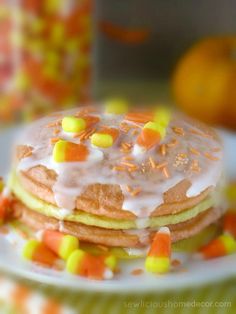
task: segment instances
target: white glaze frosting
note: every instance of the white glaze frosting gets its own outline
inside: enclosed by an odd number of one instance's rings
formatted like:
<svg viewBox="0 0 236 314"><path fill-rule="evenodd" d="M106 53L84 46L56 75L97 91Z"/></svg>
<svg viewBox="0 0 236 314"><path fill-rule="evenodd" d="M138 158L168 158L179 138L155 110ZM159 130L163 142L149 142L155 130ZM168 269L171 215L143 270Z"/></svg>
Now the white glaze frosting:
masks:
<svg viewBox="0 0 236 314"><path fill-rule="evenodd" d="M197 195L210 186L216 186L222 173L222 151L215 149L220 147L218 140L208 136L189 119L175 113L167 129L167 135L161 143L165 145L166 153L160 153L160 144L145 152L136 145L136 139L143 125L127 121L123 115L107 115L100 109L96 112L88 115L99 116L101 120L95 125L96 129L106 126L119 129L120 135L111 148L104 149L92 146L89 139L84 142L89 150L88 160L84 162L74 162L56 163L52 157L53 147L50 143L51 138L58 137L76 143L80 143L80 138L64 132L59 124L52 127L46 127L67 115L78 115L79 108L47 117L36 122L27 128L18 139L18 145L26 145L33 148L32 155L21 160L18 166L18 171L25 170L38 165L42 165L57 172L57 180L53 188L57 204L66 217L75 207L75 200L84 190L87 186L95 183L120 185L124 196L123 209L133 212L139 219L137 220L140 227L145 228L145 222L155 208L163 203L163 193L167 191L186 178L192 183L187 193L188 198ZM162 169L153 169L150 165L150 158L155 161L156 166L167 162L169 177L164 176ZM138 167L138 171L116 171L115 166L129 167L123 163L131 163ZM196 159L199 166L200 172L191 169L191 165ZM129 153L122 150L122 143L129 143ZM141 192L134 196L129 192L139 188ZM180 128L185 135L179 135L173 128ZM200 152L198 156L190 152L190 147ZM205 157L205 153L212 156L218 160ZM131 161L123 159L127 156L132 157ZM57 128L58 134L53 133ZM171 145L176 140L177 144ZM193 130L200 134L194 134Z"/></svg>

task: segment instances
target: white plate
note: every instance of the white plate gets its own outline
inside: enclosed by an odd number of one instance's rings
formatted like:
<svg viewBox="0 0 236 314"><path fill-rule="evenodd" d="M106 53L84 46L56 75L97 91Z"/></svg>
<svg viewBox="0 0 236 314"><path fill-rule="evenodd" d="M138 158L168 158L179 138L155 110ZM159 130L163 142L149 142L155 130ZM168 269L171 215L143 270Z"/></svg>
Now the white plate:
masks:
<svg viewBox="0 0 236 314"><path fill-rule="evenodd" d="M130 274L133 269L139 268L143 268L143 261L141 260L128 262L121 264L121 273L110 281L93 281L84 279L79 277L71 276L65 272L61 272L49 269L45 269L28 262L23 261L18 250L8 241L7 236L0 235L0 269L28 279L34 280L38 282L68 288L75 290L91 291L128 293L137 292L141 293L151 291L161 292L169 290L184 288L206 284L236 276L236 254L208 261L194 260L187 256L183 255L179 255L173 256L183 261L182 265L169 274L162 276L155 276L145 273L139 276L134 276ZM13 129L0 133L0 175L6 174L10 163L10 150L13 137L17 130ZM227 170L231 176L235 174L236 168L234 164L236 153L236 136L222 131L223 138L226 145L226 149Z"/></svg>

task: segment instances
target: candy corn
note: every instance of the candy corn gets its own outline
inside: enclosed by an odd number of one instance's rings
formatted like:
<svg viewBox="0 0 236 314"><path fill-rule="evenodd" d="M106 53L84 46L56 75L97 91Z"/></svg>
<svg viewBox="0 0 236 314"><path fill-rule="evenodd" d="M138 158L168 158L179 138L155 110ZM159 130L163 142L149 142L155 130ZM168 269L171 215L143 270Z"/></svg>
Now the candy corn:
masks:
<svg viewBox="0 0 236 314"><path fill-rule="evenodd" d="M89 153L88 149L85 145L81 144L76 144L71 142L63 141L65 140L60 140L55 144L53 152L53 157L54 161L59 163L62 162L78 162L85 161L87 158Z"/></svg>
<svg viewBox="0 0 236 314"><path fill-rule="evenodd" d="M147 272L163 274L169 271L171 263L170 261L171 255L171 241L170 232L168 228L167 227L163 227L157 232L152 243L145 262L145 267L147 271Z"/></svg>
<svg viewBox="0 0 236 314"><path fill-rule="evenodd" d="M155 122L166 128L168 125L171 117L171 113L170 110L164 107L161 107L156 110L154 118L154 122Z"/></svg>
<svg viewBox="0 0 236 314"><path fill-rule="evenodd" d="M97 132L92 135L91 140L92 145L103 148L106 148L111 147L118 136L119 135L119 131L117 129L113 128L107 128L107 127Z"/></svg>
<svg viewBox="0 0 236 314"><path fill-rule="evenodd" d="M235 237L236 239L236 211L230 211L225 214L223 222L223 228L224 232L228 233Z"/></svg>
<svg viewBox="0 0 236 314"><path fill-rule="evenodd" d="M128 111L128 102L126 100L122 99L110 99L105 102L105 111L106 113L119 115L124 114Z"/></svg>
<svg viewBox="0 0 236 314"><path fill-rule="evenodd" d="M78 118L71 116L66 116L68 117L64 117L62 121L62 127L65 132L71 132L78 133L85 129L86 127L86 121L82 118Z"/></svg>
<svg viewBox="0 0 236 314"><path fill-rule="evenodd" d="M4 184L2 183L3 186L2 187L3 189L1 194L0 195L0 224L4 222L6 220L8 211L10 209L11 201L10 197L6 194L8 194L6 189L4 189Z"/></svg>
<svg viewBox="0 0 236 314"><path fill-rule="evenodd" d="M146 148L144 149L149 149L156 145L165 137L166 131L165 127L157 123L153 122L149 122L145 124L142 130L137 139L137 144L140 146Z"/></svg>
<svg viewBox="0 0 236 314"><path fill-rule="evenodd" d="M45 230L43 233L42 242L50 249L61 258L65 260L67 260L71 253L79 248L79 239L74 236L65 234L58 231L50 230Z"/></svg>
<svg viewBox="0 0 236 314"><path fill-rule="evenodd" d="M236 243L234 239L231 235L225 234L224 234L213 240L209 243L200 249L199 251L204 258L207 259L223 256L228 255L236 251Z"/></svg>
<svg viewBox="0 0 236 314"><path fill-rule="evenodd" d="M28 260L47 266L51 267L55 265L57 258L56 254L49 249L46 245L36 240L29 240L26 244L23 249L23 257Z"/></svg>
<svg viewBox="0 0 236 314"><path fill-rule="evenodd" d="M104 128L98 131L97 133L102 134L108 134L112 136L113 140L113 142L116 140L119 135L119 133L118 129L114 128L104 127Z"/></svg>
<svg viewBox="0 0 236 314"><path fill-rule="evenodd" d="M100 280L105 279L109 279L112 277L117 265L117 259L113 256L95 256L81 250L75 250L68 259L66 268L69 273L82 276L87 278Z"/></svg>

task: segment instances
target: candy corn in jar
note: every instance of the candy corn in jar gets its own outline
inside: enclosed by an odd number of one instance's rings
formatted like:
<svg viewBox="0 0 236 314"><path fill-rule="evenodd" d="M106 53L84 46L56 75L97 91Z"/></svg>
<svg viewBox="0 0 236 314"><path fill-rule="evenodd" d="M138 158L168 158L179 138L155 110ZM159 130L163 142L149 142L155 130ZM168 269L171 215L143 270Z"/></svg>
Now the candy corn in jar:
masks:
<svg viewBox="0 0 236 314"><path fill-rule="evenodd" d="M46 0L36 1L21 0L17 1L0 1L0 29L1 33L0 54L1 58L0 67L0 84L1 88L0 107L0 122L10 122L19 119L26 121L31 120L54 110L62 109L80 103L86 103L90 97L90 79L91 35L91 18L93 10L93 0Z"/></svg>

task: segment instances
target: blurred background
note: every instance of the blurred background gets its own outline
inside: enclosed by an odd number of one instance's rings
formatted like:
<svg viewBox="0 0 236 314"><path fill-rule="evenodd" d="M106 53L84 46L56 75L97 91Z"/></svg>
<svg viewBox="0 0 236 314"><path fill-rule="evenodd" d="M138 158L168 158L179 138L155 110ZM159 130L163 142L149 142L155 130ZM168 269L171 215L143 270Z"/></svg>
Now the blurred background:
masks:
<svg viewBox="0 0 236 314"><path fill-rule="evenodd" d="M26 123L53 111L86 104L111 97L127 98L131 103L146 105L158 103L175 106L193 116L221 129L223 135L227 133L226 140L226 147L235 147L236 109L236 4L234 0L121 0L0 0L0 143L10 140L10 130L20 123ZM6 299L5 287L14 286L14 282L3 277L0 281L0 301ZM15 313L26 313L19 310L19 295L13 300L7 300L7 307L11 305L18 307ZM63 313L64 309L50 302L46 305L59 311L46 313ZM30 289L20 285L15 287L19 293L28 294ZM235 184L236 178L234 175L229 197L235 198ZM1 159L0 170L6 168L6 162ZM229 157L232 163L236 156L231 153ZM0 308L0 313L8 313L6 309ZM36 295L30 290L34 298L43 298ZM67 307L65 313L69 313Z"/></svg>
<svg viewBox="0 0 236 314"><path fill-rule="evenodd" d="M189 113L207 121L235 128L236 122L236 20L235 15L236 5L234 0L207 0L191 1L181 0L177 2L173 0L162 1L148 0L112 0L50 0L46 1L30 0L0 0L0 119L2 123L22 120L26 122L50 111L82 104L108 97L121 96L146 105L151 102L163 102L175 104Z"/></svg>

